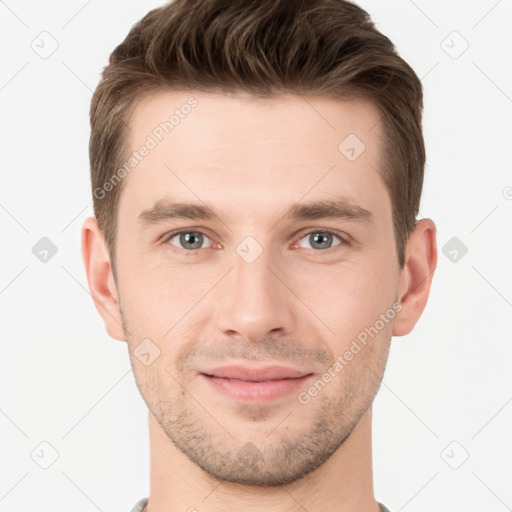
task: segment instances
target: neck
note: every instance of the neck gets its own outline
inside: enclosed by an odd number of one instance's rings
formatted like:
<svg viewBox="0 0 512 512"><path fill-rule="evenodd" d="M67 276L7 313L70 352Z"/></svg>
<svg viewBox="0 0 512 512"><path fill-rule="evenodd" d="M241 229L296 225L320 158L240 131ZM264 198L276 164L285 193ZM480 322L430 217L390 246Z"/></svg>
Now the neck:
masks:
<svg viewBox="0 0 512 512"><path fill-rule="evenodd" d="M265 510L269 512L294 512L306 510L313 512L379 512L379 506L374 497L372 467L372 408L370 407L362 417L349 436L325 463L301 479L286 485L274 487L257 487L217 480L188 459L172 442L150 412L149 415L150 457L150 497L145 512L205 511L218 512L245 510Z"/></svg>

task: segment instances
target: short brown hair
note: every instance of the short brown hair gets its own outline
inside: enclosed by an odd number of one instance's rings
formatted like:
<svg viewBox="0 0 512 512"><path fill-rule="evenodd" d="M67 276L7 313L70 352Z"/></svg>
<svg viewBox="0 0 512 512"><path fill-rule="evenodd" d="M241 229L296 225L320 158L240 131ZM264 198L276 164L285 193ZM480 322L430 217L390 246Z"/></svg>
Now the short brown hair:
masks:
<svg viewBox="0 0 512 512"><path fill-rule="evenodd" d="M411 67L398 55L392 42L377 30L368 13L347 0L174 0L150 12L134 25L125 39L112 53L92 98L90 113L91 133L89 145L94 212L108 248L115 276L117 209L123 182L111 189L107 200L95 193L114 175L127 151L128 121L138 100L149 94L160 91L179 90L232 93L245 92L258 97L275 97L281 93L326 95L342 99L370 99L378 109L382 123L384 161L379 172L389 192L392 204L396 250L400 268L404 265L406 243L416 223L423 183L425 152L422 130L423 93L421 82Z"/></svg>

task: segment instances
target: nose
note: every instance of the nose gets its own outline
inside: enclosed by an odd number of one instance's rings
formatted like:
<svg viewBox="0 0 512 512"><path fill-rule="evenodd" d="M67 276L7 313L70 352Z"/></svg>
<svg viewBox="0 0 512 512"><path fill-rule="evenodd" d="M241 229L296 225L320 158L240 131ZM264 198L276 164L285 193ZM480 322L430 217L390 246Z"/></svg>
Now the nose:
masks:
<svg viewBox="0 0 512 512"><path fill-rule="evenodd" d="M256 342L263 339L270 333L291 334L295 319L295 310L298 301L288 286L289 279L276 258L272 257L270 251L264 251L254 261L250 262L238 254L234 254L232 269L216 290L216 295L215 299L218 304L217 315L217 328L225 335L238 335L251 342Z"/></svg>

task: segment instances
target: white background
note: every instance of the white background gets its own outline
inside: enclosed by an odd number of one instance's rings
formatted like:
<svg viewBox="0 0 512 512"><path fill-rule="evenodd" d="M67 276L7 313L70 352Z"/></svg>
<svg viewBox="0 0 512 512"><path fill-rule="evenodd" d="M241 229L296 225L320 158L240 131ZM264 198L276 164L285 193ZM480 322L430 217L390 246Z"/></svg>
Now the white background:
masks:
<svg viewBox="0 0 512 512"><path fill-rule="evenodd" d="M1 65L0 70L1 150L0 225L3 246L0 252L0 510L16 512L33 510L126 512L149 491L149 455L146 408L133 379L125 343L110 339L89 295L80 252L80 231L83 220L92 214L88 163L89 101L110 52L120 43L134 22L162 2L125 0L0 1ZM504 512L512 509L512 153L512 1L366 0L360 2L421 78L425 89L424 127L428 161L420 216L434 218L438 229L439 260L427 309L411 335L394 339L384 379L374 404L374 481L376 498L395 512ZM30 455L45 440L60 456L48 469L42 469ZM57 245L58 253L45 264L35 257L31 248L44 236ZM469 249L454 263L441 250L455 236ZM56 52L44 60L30 47L46 36L46 49L52 44L45 31L59 43ZM49 462L52 450L45 444L39 463Z"/></svg>

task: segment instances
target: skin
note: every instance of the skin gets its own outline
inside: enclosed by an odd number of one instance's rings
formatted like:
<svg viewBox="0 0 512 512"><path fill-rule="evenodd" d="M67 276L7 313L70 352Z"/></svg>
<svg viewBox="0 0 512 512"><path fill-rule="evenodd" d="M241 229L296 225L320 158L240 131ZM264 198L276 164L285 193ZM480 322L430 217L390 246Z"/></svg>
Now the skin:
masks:
<svg viewBox="0 0 512 512"><path fill-rule="evenodd" d="M117 287L104 239L93 216L83 224L82 250L90 291L110 337L127 342L136 382L148 407L151 459L149 512L190 511L302 511L379 512L373 490L371 439L372 403L383 376L392 336L409 334L425 308L437 259L435 224L429 219L419 220L407 244L405 267L399 268L395 247L390 196L378 172L382 160L381 125L377 109L370 102L284 95L268 100L208 93L172 91L153 94L139 101L130 121L130 148L139 148L155 127L193 96L199 104L125 177L118 212ZM298 391L308 391L311 383L286 396L267 403L242 403L220 394L197 374L199 369L234 362L256 366L274 363L303 369L320 379L340 354L344 355L359 334L372 325L395 304L401 308L307 405L298 401ZM343 219L289 220L282 216L291 203L344 198L372 213L373 223ZM219 210L222 220L169 219L142 227L137 216L162 198L207 203ZM357 160L349 161L337 147L352 132L367 146ZM179 228L204 231L201 248L193 250L170 233ZM134 349L148 337L161 352L149 366L134 356ZM250 264L236 250L245 237L252 236L264 251ZM309 234L324 230L335 230L346 238L331 237L319 248Z"/></svg>

